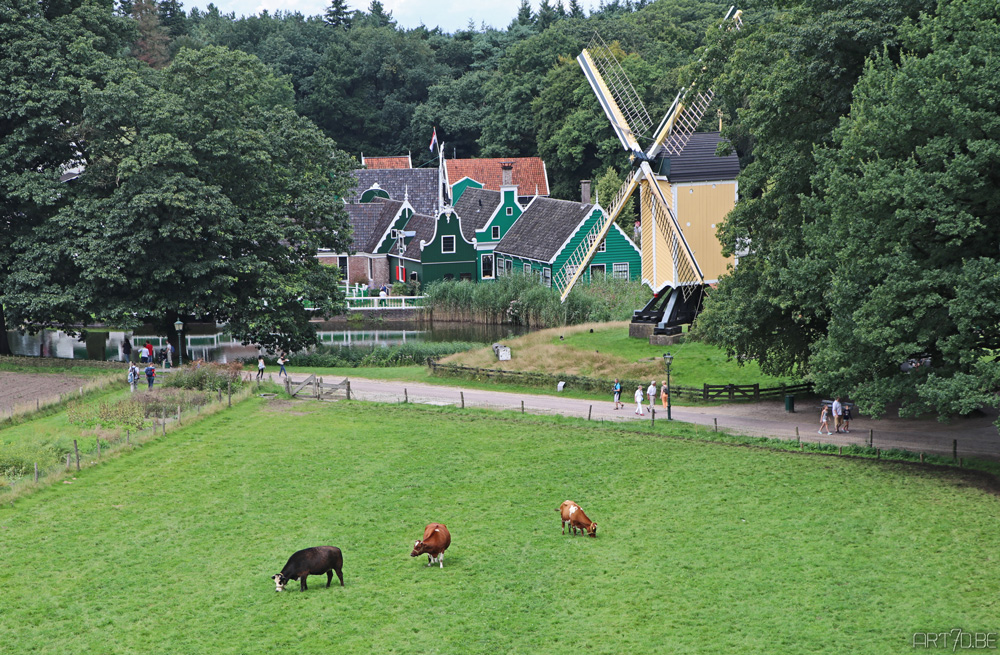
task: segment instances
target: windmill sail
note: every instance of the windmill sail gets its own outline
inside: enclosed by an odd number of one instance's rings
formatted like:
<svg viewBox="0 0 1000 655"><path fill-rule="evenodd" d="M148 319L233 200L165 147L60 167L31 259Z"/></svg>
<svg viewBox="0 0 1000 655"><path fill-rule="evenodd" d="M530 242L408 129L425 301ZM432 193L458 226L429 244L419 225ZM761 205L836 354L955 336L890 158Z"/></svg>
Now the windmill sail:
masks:
<svg viewBox="0 0 1000 655"><path fill-rule="evenodd" d="M588 47L578 56L577 60L603 108L624 148L629 151L643 150L637 141L641 136L647 134L652 126L652 121L644 105L611 50L596 32Z"/></svg>

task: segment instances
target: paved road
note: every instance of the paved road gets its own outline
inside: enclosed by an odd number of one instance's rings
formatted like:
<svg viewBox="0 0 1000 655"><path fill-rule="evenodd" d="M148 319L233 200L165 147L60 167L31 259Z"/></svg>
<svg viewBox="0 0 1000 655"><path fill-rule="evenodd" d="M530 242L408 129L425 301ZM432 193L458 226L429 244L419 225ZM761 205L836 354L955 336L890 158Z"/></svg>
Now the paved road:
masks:
<svg viewBox="0 0 1000 655"><path fill-rule="evenodd" d="M941 423L935 420L854 418L850 434L817 434L819 406L798 407L797 413L786 413L780 401L763 401L759 403L727 404L705 407L673 407L671 413L674 420L708 426L716 425L733 433L789 439L796 439L796 427L802 440L840 445L867 444L871 433L876 448L900 448L912 451L950 455L957 439L959 457L982 456L1000 459L1000 434L992 423L998 418L995 411L973 418ZM502 409L520 409L523 401L524 411L537 414L554 414L617 421L650 421L648 406L642 419L636 415L634 402L616 412L610 400L606 402L576 399L560 396L521 394L407 382L351 378L352 398L378 402L401 402L406 394L410 402L438 405L460 405L462 393L466 407ZM657 421L666 419L666 411L658 408ZM292 382L301 381L308 376L292 374Z"/></svg>

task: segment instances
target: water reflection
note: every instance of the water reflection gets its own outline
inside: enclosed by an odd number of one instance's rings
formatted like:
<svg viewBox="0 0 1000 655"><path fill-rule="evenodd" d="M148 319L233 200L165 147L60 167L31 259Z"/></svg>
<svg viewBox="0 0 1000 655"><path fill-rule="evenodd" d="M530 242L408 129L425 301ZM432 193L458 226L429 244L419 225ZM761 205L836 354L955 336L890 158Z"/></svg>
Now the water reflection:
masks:
<svg viewBox="0 0 1000 655"><path fill-rule="evenodd" d="M528 332L521 326L481 325L441 322L413 324L401 323L369 328L347 329L343 323L320 323L318 332L321 344L333 346L390 346L410 342L464 341L486 343L507 339ZM16 332L7 332L8 339L14 355L94 360L125 361L122 346L126 337L130 339L133 348L132 359L137 361L139 348L148 341L157 353L166 346L167 336L149 327L132 331L88 331L85 337L71 336L60 330L46 330L34 335L22 335ZM256 346L243 344L214 324L190 324L183 332L185 362L200 359L224 363L233 360L254 358L261 352Z"/></svg>

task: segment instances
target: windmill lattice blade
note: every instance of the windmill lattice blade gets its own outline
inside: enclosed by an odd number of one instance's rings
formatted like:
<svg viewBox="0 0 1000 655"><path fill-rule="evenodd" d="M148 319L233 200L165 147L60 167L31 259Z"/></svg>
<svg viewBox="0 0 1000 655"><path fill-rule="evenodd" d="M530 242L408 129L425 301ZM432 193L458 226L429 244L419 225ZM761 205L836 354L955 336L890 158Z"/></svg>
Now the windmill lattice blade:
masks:
<svg viewBox="0 0 1000 655"><path fill-rule="evenodd" d="M704 284L704 280L683 237L679 232L671 215L654 192L642 193L646 211L644 215L652 215L657 228L667 241L675 271L674 281L676 286L680 288L685 301Z"/></svg>
<svg viewBox="0 0 1000 655"><path fill-rule="evenodd" d="M560 301L564 302L575 284L581 276L597 251L617 217L621 212L638 184L640 169L633 169L620 189L612 200L610 207L592 227L570 255L565 264L554 277L553 283L560 294Z"/></svg>
<svg viewBox="0 0 1000 655"><path fill-rule="evenodd" d="M714 91L710 89L705 92L697 94L691 103L685 106L674 122L674 128L664 144L664 150L671 155L679 155L687 144L707 110L714 97Z"/></svg>
<svg viewBox="0 0 1000 655"><path fill-rule="evenodd" d="M596 31L587 49L598 71L612 95L635 138L648 133L653 124L649 114L634 88L613 53Z"/></svg>

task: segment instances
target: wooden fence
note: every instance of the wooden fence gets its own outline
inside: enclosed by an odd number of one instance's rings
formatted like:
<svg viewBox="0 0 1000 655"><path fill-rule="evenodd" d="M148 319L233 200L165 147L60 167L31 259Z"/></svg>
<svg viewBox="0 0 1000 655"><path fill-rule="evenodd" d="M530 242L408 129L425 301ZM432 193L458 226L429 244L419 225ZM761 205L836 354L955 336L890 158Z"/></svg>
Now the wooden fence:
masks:
<svg viewBox="0 0 1000 655"><path fill-rule="evenodd" d="M595 392L610 392L614 381L571 375L559 376L545 373L483 368L444 364L429 359L428 363L433 375L520 383L532 386L548 386L554 390L559 381L566 383L566 388ZM685 398L706 401L723 400L727 401L746 400L758 401L769 398L782 398L787 394L812 394L812 384L805 383L794 385L783 385L761 388L759 384L747 385L713 385L705 384L700 387L671 385L671 392L677 398ZM635 380L621 379L623 397L629 398L636 387L641 386L644 392L649 382L645 380Z"/></svg>
<svg viewBox="0 0 1000 655"><path fill-rule="evenodd" d="M294 384L286 377L285 382L285 390L290 396L300 398L311 398L319 400L332 400L340 396L339 392L343 391L347 400L351 400L350 380L346 378L339 383L325 383L323 378L311 375L300 383Z"/></svg>

